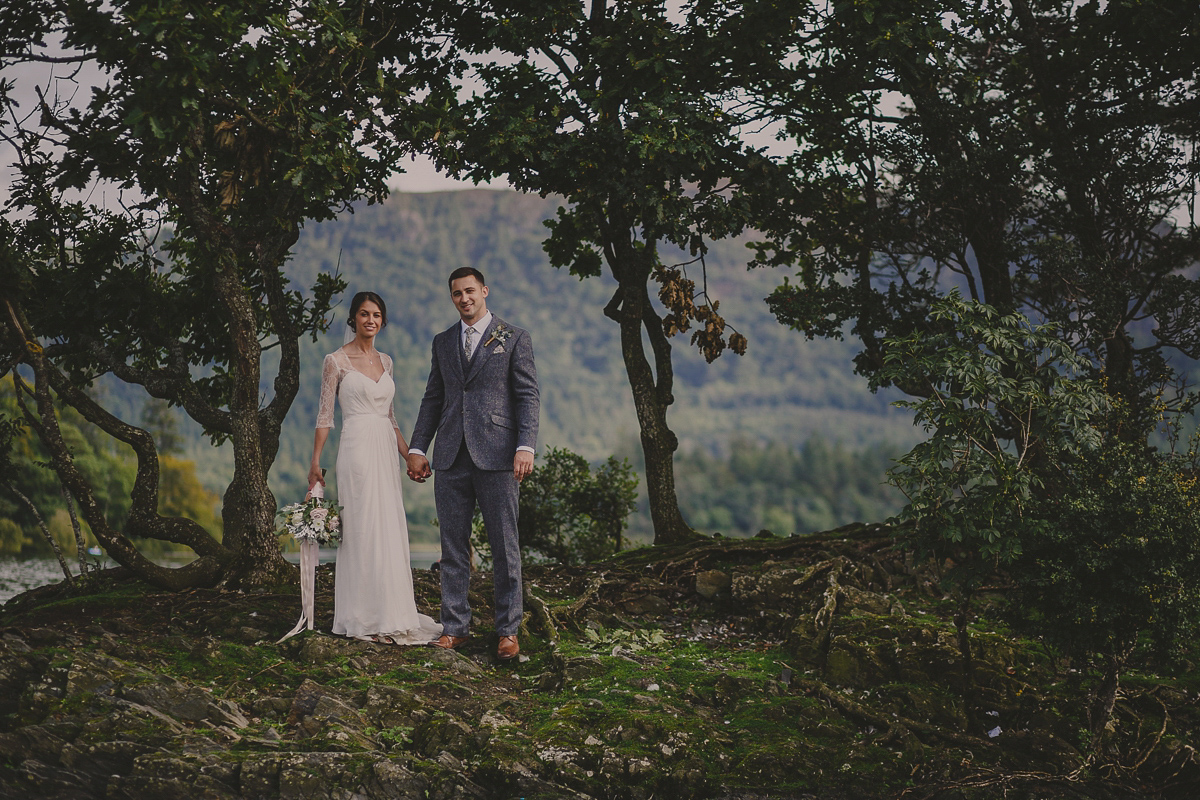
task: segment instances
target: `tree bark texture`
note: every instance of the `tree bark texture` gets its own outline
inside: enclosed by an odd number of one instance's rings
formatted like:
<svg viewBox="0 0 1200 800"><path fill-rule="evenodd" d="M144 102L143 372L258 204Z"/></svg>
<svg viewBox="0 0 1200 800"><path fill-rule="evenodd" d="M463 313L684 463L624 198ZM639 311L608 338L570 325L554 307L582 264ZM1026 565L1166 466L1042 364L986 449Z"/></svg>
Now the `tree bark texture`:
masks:
<svg viewBox="0 0 1200 800"><path fill-rule="evenodd" d="M685 521L679 508L675 485L673 459L679 441L667 423L667 409L673 402L673 374L670 345L664 333L662 323L651 303L647 285L651 272L648 263L655 257L652 245L641 251L629 246L619 251L608 249L610 266L620 285L604 312L620 325L622 353L638 419L645 462L648 501L655 533L654 545L674 544L694 538L696 534ZM647 333L654 355L653 369L644 349L643 330Z"/></svg>
<svg viewBox="0 0 1200 800"><path fill-rule="evenodd" d="M1101 752L1112 716L1119 688L1119 678L1127 657L1127 653L1114 653L1105 657L1099 682L1093 691L1088 711L1089 728L1091 735L1091 749L1093 757Z"/></svg>

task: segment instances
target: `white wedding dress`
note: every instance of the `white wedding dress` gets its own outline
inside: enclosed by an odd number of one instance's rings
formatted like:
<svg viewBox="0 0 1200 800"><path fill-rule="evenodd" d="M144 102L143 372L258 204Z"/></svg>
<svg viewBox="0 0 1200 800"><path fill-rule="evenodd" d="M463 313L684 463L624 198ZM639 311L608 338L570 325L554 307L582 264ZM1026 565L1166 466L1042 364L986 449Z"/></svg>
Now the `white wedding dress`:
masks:
<svg viewBox="0 0 1200 800"><path fill-rule="evenodd" d="M392 403L395 389L391 358L381 353L384 371L377 382L355 369L341 348L325 357L317 427L333 427L334 396L338 398L342 412L342 430L336 463L337 503L342 506L342 539L336 558L333 633L362 639L386 636L398 644L426 644L441 636L442 625L417 611L414 596L407 525L402 496L402 479Z"/></svg>

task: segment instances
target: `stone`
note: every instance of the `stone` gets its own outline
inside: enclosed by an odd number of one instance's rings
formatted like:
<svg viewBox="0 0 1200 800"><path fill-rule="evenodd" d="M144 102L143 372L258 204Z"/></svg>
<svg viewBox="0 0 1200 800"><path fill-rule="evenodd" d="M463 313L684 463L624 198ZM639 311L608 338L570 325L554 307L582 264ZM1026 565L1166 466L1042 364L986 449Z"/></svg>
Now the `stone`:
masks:
<svg viewBox="0 0 1200 800"><path fill-rule="evenodd" d="M637 616L654 615L662 615L670 610L670 604L664 598L651 594L624 599L622 606L626 612Z"/></svg>
<svg viewBox="0 0 1200 800"><path fill-rule="evenodd" d="M432 648L428 659L435 664L445 666L457 673L470 676L479 676L484 674L484 670L473 661L457 651L440 648Z"/></svg>
<svg viewBox="0 0 1200 800"><path fill-rule="evenodd" d="M412 798L429 797L429 782L423 777L414 773L396 760L380 759L371 764L370 773L363 785L368 797L383 800L408 800Z"/></svg>
<svg viewBox="0 0 1200 800"><path fill-rule="evenodd" d="M239 629L238 635L240 640L246 643L251 644L268 639L269 635L268 633L259 629L247 626L244 626Z"/></svg>
<svg viewBox="0 0 1200 800"><path fill-rule="evenodd" d="M384 684L376 684L368 688L363 714L372 724L381 729L391 728L412 723L411 714L423 704L421 698L412 692L405 689Z"/></svg>
<svg viewBox="0 0 1200 800"><path fill-rule="evenodd" d="M257 716L270 717L281 717L285 718L290 711L292 704L292 699L286 697L272 696L261 696L252 703L252 713Z"/></svg>
<svg viewBox="0 0 1200 800"><path fill-rule="evenodd" d="M34 788L35 793L22 795L26 797L53 798L85 798L104 795L105 780L95 776L66 769L60 766L51 766L34 759L27 759L19 767L22 776L27 783Z"/></svg>
<svg viewBox="0 0 1200 800"><path fill-rule="evenodd" d="M102 694L110 693L129 673L139 671L130 669L127 663L114 658L96 653L78 653L68 671L65 689L67 696L74 696L88 692Z"/></svg>
<svg viewBox="0 0 1200 800"><path fill-rule="evenodd" d="M695 592L704 598L711 600L721 593L730 591L732 584L732 577L727 573L720 570L707 570L697 574L695 580Z"/></svg>
<svg viewBox="0 0 1200 800"><path fill-rule="evenodd" d="M414 749L432 758L445 749L458 757L465 757L475 750L476 740L473 730L461 721L443 713L434 716L414 729L412 736Z"/></svg>
<svg viewBox="0 0 1200 800"><path fill-rule="evenodd" d="M147 728L157 729L159 737L168 738L185 732L183 724L166 714L151 707L124 700L115 699L109 702L114 710L106 717L90 720L85 726L85 733L120 733L126 731L136 731L148 733ZM145 741L145 735L138 737Z"/></svg>
<svg viewBox="0 0 1200 800"><path fill-rule="evenodd" d="M122 697L137 703L157 709L177 719L194 722L207 721L215 724L243 728L250 723L237 705L229 701L214 697L207 691L167 676L154 676L149 682L120 691Z"/></svg>
<svg viewBox="0 0 1200 800"><path fill-rule="evenodd" d="M57 646L62 644L68 640L66 634L52 628L37 627L25 631L25 639L39 646Z"/></svg>
<svg viewBox="0 0 1200 800"><path fill-rule="evenodd" d="M570 658L565 662L564 671L564 677L569 682L579 682L603 675L609 670L597 654L580 657Z"/></svg>
<svg viewBox="0 0 1200 800"><path fill-rule="evenodd" d="M364 652L369 647L366 642L352 641L320 635L313 635L305 638L299 652L300 660L309 665L317 665L327 663L343 656Z"/></svg>
<svg viewBox="0 0 1200 800"><path fill-rule="evenodd" d="M353 796L355 791L368 776L368 770L358 757L343 753L325 752L310 752L284 755L280 760L278 798L325 798L331 796L330 787L341 787L338 796ZM245 785L242 789L245 794Z"/></svg>
<svg viewBox="0 0 1200 800"><path fill-rule="evenodd" d="M116 776L109 782L105 800L175 800L186 797L201 797L207 800L240 800L240 796L227 786L202 775L187 780L181 779L168 779L143 775Z"/></svg>
<svg viewBox="0 0 1200 800"><path fill-rule="evenodd" d="M12 633L5 633L2 638L5 649L11 653L24 654L32 652L33 648L18 636Z"/></svg>
<svg viewBox="0 0 1200 800"><path fill-rule="evenodd" d="M298 689L287 724L296 728L297 737L322 738L327 745L338 750L380 750L381 744L365 732L370 725L359 710L331 692L312 681L307 680Z"/></svg>
<svg viewBox="0 0 1200 800"><path fill-rule="evenodd" d="M514 722L501 714L493 710L488 710L480 720L480 726L491 730L496 731L502 728L514 726Z"/></svg>
<svg viewBox="0 0 1200 800"><path fill-rule="evenodd" d="M128 661L137 658L137 650L126 642L111 633L106 633L97 644L98 649L110 656Z"/></svg>
<svg viewBox="0 0 1200 800"><path fill-rule="evenodd" d="M326 688L307 678L297 689L292 701L291 707L287 721L287 725L291 726L296 725L312 713L320 699L331 693Z"/></svg>
<svg viewBox="0 0 1200 800"><path fill-rule="evenodd" d="M64 746L57 761L63 766L80 773L91 773L102 779L113 774L125 774L132 771L135 761L139 757L154 752L154 748L141 743L123 740L114 740L95 744L73 743Z"/></svg>
<svg viewBox="0 0 1200 800"><path fill-rule="evenodd" d="M279 778L282 756L274 754L252 756L243 761L239 776L239 788L243 796L256 798L261 797L279 797Z"/></svg>
<svg viewBox="0 0 1200 800"><path fill-rule="evenodd" d="M76 724L62 724L47 723L21 728L0 738L0 755L16 762L26 757L31 757L49 764L58 763L59 756L64 746L78 735L80 726Z"/></svg>

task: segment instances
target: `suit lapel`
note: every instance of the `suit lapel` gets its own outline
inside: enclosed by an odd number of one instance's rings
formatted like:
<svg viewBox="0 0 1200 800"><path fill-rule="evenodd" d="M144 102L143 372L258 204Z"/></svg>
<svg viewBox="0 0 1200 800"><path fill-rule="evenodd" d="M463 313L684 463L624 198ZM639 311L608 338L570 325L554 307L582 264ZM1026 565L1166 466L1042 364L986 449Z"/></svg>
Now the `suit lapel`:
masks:
<svg viewBox="0 0 1200 800"><path fill-rule="evenodd" d="M443 361L452 363L451 370L460 382L465 382L465 378L461 342L461 325L456 322L451 328L444 332L445 342L441 356Z"/></svg>
<svg viewBox="0 0 1200 800"><path fill-rule="evenodd" d="M492 355L492 350L485 347L497 325L503 324L495 314L493 314L490 323L483 333L479 344L469 365L464 382L469 382L474 375L479 371L483 364Z"/></svg>

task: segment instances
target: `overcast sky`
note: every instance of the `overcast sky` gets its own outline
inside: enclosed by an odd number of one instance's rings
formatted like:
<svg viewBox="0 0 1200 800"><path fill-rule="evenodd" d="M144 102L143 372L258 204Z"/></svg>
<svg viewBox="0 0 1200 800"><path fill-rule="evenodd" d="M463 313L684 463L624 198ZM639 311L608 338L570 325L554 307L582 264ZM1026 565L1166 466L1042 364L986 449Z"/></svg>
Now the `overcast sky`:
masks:
<svg viewBox="0 0 1200 800"><path fill-rule="evenodd" d="M37 99L33 85L42 85L44 92L49 85L52 74L60 78L56 82L58 91L64 96L73 96L74 104L82 105L89 99L91 86L100 83L102 76L96 69L90 67L73 79L68 79L73 67L66 65L51 66L32 64L15 65L3 71L3 77L16 82L16 88L13 94L19 103L21 113L29 113L36 109ZM476 187L472 182L455 180L437 171L429 159L418 155L414 160L405 159L403 173L399 173L389 182L394 192L430 192L477 188L509 188L505 180L496 181ZM8 197L8 185L12 176L9 166L15 156L6 145L0 145L0 204Z"/></svg>
<svg viewBox="0 0 1200 800"><path fill-rule="evenodd" d="M498 189L509 188L505 181L495 181L477 186L469 181L459 181L438 172L428 158L419 155L415 160L405 160L404 164L405 172L394 176L390 183L393 191L418 193L477 188L493 188Z"/></svg>

